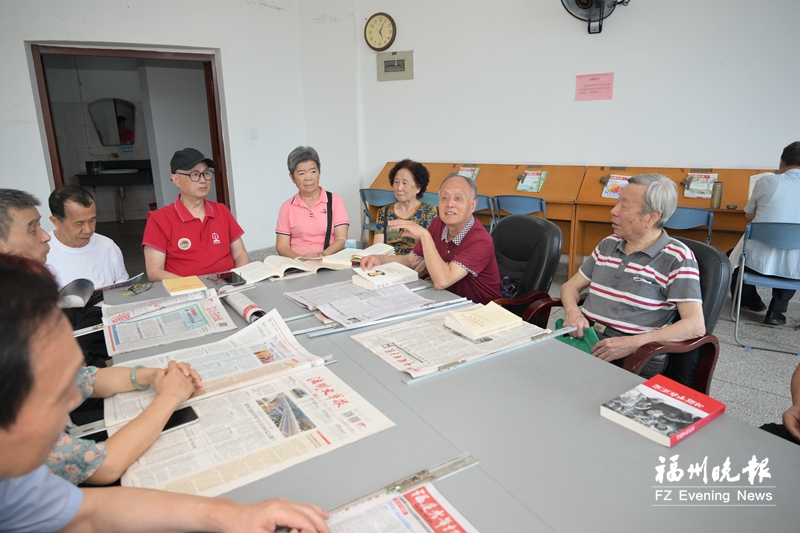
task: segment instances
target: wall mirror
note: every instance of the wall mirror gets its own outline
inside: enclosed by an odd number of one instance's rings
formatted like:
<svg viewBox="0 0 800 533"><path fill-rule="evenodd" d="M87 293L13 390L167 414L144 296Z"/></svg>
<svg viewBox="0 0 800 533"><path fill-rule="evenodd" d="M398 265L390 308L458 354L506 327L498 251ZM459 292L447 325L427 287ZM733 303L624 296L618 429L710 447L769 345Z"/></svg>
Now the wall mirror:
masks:
<svg viewBox="0 0 800 533"><path fill-rule="evenodd" d="M88 108L92 118L93 123L103 146L131 145L135 144L135 107L133 103L120 99L107 98L97 100L89 104Z"/></svg>

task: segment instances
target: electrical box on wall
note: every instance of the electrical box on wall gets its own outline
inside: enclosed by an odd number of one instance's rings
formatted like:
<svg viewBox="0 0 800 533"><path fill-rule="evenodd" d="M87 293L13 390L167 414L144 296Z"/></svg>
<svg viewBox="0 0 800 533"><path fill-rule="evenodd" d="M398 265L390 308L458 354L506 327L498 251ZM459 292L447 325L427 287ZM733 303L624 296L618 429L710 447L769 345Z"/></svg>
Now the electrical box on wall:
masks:
<svg viewBox="0 0 800 533"><path fill-rule="evenodd" d="M377 60L377 81L388 81L413 79L413 51L397 51L395 52L384 52L376 54Z"/></svg>

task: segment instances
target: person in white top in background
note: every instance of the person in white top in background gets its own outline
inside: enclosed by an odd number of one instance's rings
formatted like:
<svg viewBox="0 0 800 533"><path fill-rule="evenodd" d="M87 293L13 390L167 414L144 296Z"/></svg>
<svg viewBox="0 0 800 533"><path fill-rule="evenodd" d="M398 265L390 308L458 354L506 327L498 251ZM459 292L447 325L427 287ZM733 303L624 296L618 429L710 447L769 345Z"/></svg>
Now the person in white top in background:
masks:
<svg viewBox="0 0 800 533"><path fill-rule="evenodd" d="M800 200L800 140L785 147L780 157L778 174L762 177L753 188L752 195L744 209L746 222L800 223L800 210L797 205ZM795 250L781 250L757 241L748 241L746 270L770 276L777 276L793 279L800 279L800 253ZM788 309L788 303L797 291L786 289L773 288L771 300L768 307L764 304L753 285L744 284L742 288L741 306L756 312L767 310L764 323L770 325L786 325L786 318L784 314ZM732 280L731 293L733 296L738 280L738 268L736 268ZM739 257L735 250L731 257L735 267L739 262Z"/></svg>
<svg viewBox="0 0 800 533"><path fill-rule="evenodd" d="M50 220L56 228L51 232L50 249L46 264L55 275L59 288L78 278L89 279L96 288L100 288L128 278L122 254L118 246L108 237L95 233L96 221L96 205L90 193L78 185L67 185L53 190L48 201L51 214Z"/></svg>

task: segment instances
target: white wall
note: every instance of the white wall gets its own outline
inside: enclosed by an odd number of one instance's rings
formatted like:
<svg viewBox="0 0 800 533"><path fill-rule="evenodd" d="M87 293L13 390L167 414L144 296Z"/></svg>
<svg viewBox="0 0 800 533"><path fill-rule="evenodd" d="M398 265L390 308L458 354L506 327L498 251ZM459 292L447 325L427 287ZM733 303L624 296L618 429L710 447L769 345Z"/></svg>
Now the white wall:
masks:
<svg viewBox="0 0 800 533"><path fill-rule="evenodd" d="M361 25L355 18L355 0L332 0L324 2L301 0L299 4L299 27L303 72L304 117L306 126L306 140L296 142L313 146L319 152L321 167L321 186L342 196L351 222L349 237L360 238L360 201L357 190L361 181L358 135L358 76L356 58L356 51L360 43L357 38ZM297 192L288 175L288 169L284 166L286 196Z"/></svg>
<svg viewBox="0 0 800 533"><path fill-rule="evenodd" d="M4 162L4 171L0 177L0 187L22 188L45 200L53 187L28 43L72 45L78 43L88 46L156 49L216 54L219 80L222 96L223 132L230 173L233 208L239 222L246 229L245 242L250 249L274 244L275 219L279 205L292 193L286 186L285 157L291 149L306 141L301 60L296 4L290 0L241 0L226 2L211 0L139 0L133 3L114 0L37 0L29 2L0 2L0 63L3 69L3 89L0 93L0 156ZM258 139L250 140L251 127L257 127Z"/></svg>
<svg viewBox="0 0 800 533"><path fill-rule="evenodd" d="M387 161L407 157L430 161L610 164L774 168L782 147L799 138L800 108L793 99L797 82L793 21L800 19L800 1L704 0L634 1L612 13L600 35L587 35L584 24L571 17L557 0L456 1L320 0L278 0L194 1L40 0L0 3L0 62L5 72L0 99L0 151L6 170L0 177L0 186L23 187L43 198L49 194L48 166L26 42L80 42L90 45L215 51L222 90L223 123L235 214L246 231L245 244L252 249L274 244L274 220L280 203L296 191L286 174L285 155L298 144L311 144L320 151L323 166L322 184L344 196L356 234L358 224L357 187L369 184ZM415 80L377 83L374 53L362 42L365 18L377 11L388 11L400 26L392 50L414 50ZM575 75L600 72L615 72L613 101L574 102Z"/></svg>
<svg viewBox="0 0 800 533"><path fill-rule="evenodd" d="M204 71L202 63L185 61L140 59L139 76L143 98L144 114L148 137L152 140L151 161L157 203L159 208L174 202L179 192L177 187L171 180L170 160L176 151L189 147L199 150L207 157L212 157ZM208 200L216 201L216 191L212 187Z"/></svg>
<svg viewBox="0 0 800 533"><path fill-rule="evenodd" d="M387 0L359 0L359 27L372 12L388 11L398 24L397 39L390 50L414 50L415 77L414 81L376 82L374 53L361 44L358 48L361 89L362 184L370 183L387 161L407 156L425 161L446 161L740 167L776 167L782 147L800 138L797 127L800 122L797 88L795 21L800 19L800 1L752 2L748 0L673 0L669 2L634 0L626 7L618 6L599 35L588 35L584 24L567 13L558 0L473 0L467 4L457 0L391 2ZM613 101L574 102L575 75L615 72Z"/></svg>

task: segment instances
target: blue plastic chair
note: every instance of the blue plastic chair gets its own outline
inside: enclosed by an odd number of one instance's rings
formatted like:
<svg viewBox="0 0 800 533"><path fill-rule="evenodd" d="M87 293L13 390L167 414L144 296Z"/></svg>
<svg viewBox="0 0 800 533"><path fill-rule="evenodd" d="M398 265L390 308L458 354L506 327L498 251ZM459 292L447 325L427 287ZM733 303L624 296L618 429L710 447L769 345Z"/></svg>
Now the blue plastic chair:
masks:
<svg viewBox="0 0 800 533"><path fill-rule="evenodd" d="M682 207L677 207L675 211L665 224L665 228L679 230L694 229L694 228L707 226L708 232L706 243L711 245L714 213L710 210Z"/></svg>
<svg viewBox="0 0 800 533"><path fill-rule="evenodd" d="M489 211L490 223L487 227L484 223L484 227L490 232L494 230L497 220L494 204L491 197L484 195L476 195L477 202L475 210L475 214L481 211Z"/></svg>
<svg viewBox="0 0 800 533"><path fill-rule="evenodd" d="M525 215L538 212L542 212L542 218L546 218L546 204L543 198L515 195L498 195L494 197L497 213L498 221L501 217L501 211L511 215L516 214Z"/></svg>
<svg viewBox="0 0 800 533"><path fill-rule="evenodd" d="M763 346L749 345L739 340L739 331L741 304L741 291L744 283L757 286L794 290L800 290L800 280L765 275L753 272L746 272L747 256L746 250L748 241L757 241L772 247L784 250L800 250L800 223L775 223L761 222L748 224L744 234L744 250L739 260L739 269L737 287L733 298L732 315L735 323L734 334L736 342L747 349L754 348L783 353L790 353L800 355L797 351Z"/></svg>
<svg viewBox="0 0 800 533"><path fill-rule="evenodd" d="M424 192L421 201L437 208L438 210L439 197L438 193L432 192Z"/></svg>
<svg viewBox="0 0 800 533"><path fill-rule="evenodd" d="M394 195L394 192L390 190L370 189L360 189L360 196L364 207L363 211L362 238L365 230L374 232L376 229L376 221L372 220L370 206L378 208L393 204L397 201Z"/></svg>

